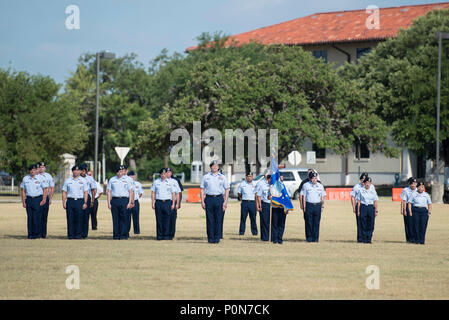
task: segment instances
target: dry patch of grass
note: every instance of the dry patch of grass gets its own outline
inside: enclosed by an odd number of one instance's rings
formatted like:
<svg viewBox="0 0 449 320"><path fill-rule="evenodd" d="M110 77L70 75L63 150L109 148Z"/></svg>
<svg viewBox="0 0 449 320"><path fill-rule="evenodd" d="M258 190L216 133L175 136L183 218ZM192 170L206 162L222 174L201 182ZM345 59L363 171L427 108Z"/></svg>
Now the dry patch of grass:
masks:
<svg viewBox="0 0 449 320"><path fill-rule="evenodd" d="M65 213L59 201L55 201L50 208L47 239L26 240L26 214L20 203L0 204L0 299L449 299L449 257L448 253L449 225L449 206L436 204L428 224L426 246L405 244L402 216L398 215L399 204L386 200L380 202L380 214L376 221L373 244L356 244L355 220L349 202L329 201L322 218L319 243L306 243L304 239L304 219L299 211L288 215L283 245L264 243L250 234L248 218L247 235L239 237L240 207L238 202L231 202L225 216L224 241L216 245L207 243L205 217L200 204L184 204L178 214L177 233L174 241L155 241L155 218L150 203L141 203L141 234L124 241L112 241L112 219L105 203L100 203L98 231L89 230L89 238L85 240L67 240ZM380 290L368 290L364 284L368 275L364 272L369 265L378 265L380 273ZM80 290L66 289L66 268L70 265L77 265L80 271Z"/></svg>

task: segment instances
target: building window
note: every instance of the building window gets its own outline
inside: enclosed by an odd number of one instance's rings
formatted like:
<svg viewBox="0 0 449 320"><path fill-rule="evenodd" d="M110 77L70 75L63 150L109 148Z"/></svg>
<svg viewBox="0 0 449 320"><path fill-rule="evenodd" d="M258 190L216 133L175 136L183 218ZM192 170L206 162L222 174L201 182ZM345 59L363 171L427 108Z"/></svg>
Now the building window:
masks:
<svg viewBox="0 0 449 320"><path fill-rule="evenodd" d="M326 149L324 148L318 148L317 144L313 144L312 146L312 150L315 151L316 155L316 159L325 159L326 157Z"/></svg>
<svg viewBox="0 0 449 320"><path fill-rule="evenodd" d="M314 57L317 58L322 58L326 64L328 60L327 55L327 50L314 50L313 53Z"/></svg>
<svg viewBox="0 0 449 320"><path fill-rule="evenodd" d="M358 160L359 158L359 151L360 153L360 159L369 159L370 157L370 152L367 144L363 142L361 144L357 144L356 146L356 150L355 155Z"/></svg>
<svg viewBox="0 0 449 320"><path fill-rule="evenodd" d="M359 59L364 55L370 52L371 50L371 48L357 48L357 60Z"/></svg>

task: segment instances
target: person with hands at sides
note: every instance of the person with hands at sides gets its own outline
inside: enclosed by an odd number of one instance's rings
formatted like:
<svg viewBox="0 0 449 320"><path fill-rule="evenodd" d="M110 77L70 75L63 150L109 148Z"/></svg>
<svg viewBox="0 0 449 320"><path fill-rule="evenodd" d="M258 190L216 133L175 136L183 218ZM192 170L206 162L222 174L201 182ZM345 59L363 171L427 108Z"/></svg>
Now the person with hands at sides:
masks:
<svg viewBox="0 0 449 320"><path fill-rule="evenodd" d="M408 206L410 211L413 218L413 224L415 232L415 244L425 244L425 238L429 217L431 214L432 208L432 204L431 199L429 195L425 190L424 184L421 182L417 182L417 192L412 193L408 200Z"/></svg>
<svg viewBox="0 0 449 320"><path fill-rule="evenodd" d="M366 177L368 177L368 173L364 172L360 175L359 181L360 179L360 182L353 186L353 187L350 194L351 196L351 202L353 210L353 214L354 213L356 218L357 234L357 242L362 242L361 231L359 216L357 212L357 203L356 196L360 189L364 187L364 183L363 182ZM375 186L371 185L372 189L373 188Z"/></svg>
<svg viewBox="0 0 449 320"><path fill-rule="evenodd" d="M219 243L221 236L221 225L225 210L226 212L230 186L225 176L219 172L219 165L217 161L212 161L210 164L211 171L203 176L200 186L200 196L202 207L206 213L206 227L208 242L211 243Z"/></svg>
<svg viewBox="0 0 449 320"><path fill-rule="evenodd" d="M48 185L48 190L46 202L44 206L42 206L42 238L45 238L47 234L47 223L48 217L49 207L52 203L52 199L54 195L55 191L55 185L53 177L48 173L46 171L46 167L45 163L41 161L37 163L38 171L39 175L45 180L46 180L46 184Z"/></svg>
<svg viewBox="0 0 449 320"><path fill-rule="evenodd" d="M108 207L111 211L113 224L113 240L125 240L129 238L129 229L128 224L130 216L130 210L133 206L134 198L133 186L125 176L125 169L123 165L119 165L116 169L116 175L109 180L107 187L107 195Z"/></svg>
<svg viewBox="0 0 449 320"><path fill-rule="evenodd" d="M252 235L257 236L258 232L256 218L257 213L255 201L255 194L256 184L253 180L253 172L246 172L246 179L239 184L237 192L239 201L241 199L241 213L240 220L239 235L244 235L246 227L246 221L249 213L251 227L251 231Z"/></svg>
<svg viewBox="0 0 449 320"><path fill-rule="evenodd" d="M86 180L80 176L81 171L79 166L72 166L72 177L65 180L62 189L62 204L64 209L66 210L68 239L82 239L82 220L83 210L86 210L88 203L88 186Z"/></svg>
<svg viewBox="0 0 449 320"><path fill-rule="evenodd" d="M161 177L155 180L151 187L152 195L152 209L155 210L156 222L156 240L171 240L170 234L171 228L170 230L171 223L170 216L175 209L176 195L173 184L167 177L167 168L162 168L159 172Z"/></svg>
<svg viewBox="0 0 449 320"><path fill-rule="evenodd" d="M20 186L21 190L22 204L26 210L27 216L27 223L28 239L32 239L43 238L43 221L42 217L43 207L46 203L48 191L48 186L42 176L38 174L38 166L35 164L29 166L29 175L24 177Z"/></svg>
<svg viewBox="0 0 449 320"><path fill-rule="evenodd" d="M270 224L271 192L270 193L271 185L271 172L269 168L264 171L264 178L259 182L257 184L255 192L256 194L256 209L260 214L260 233L262 241L269 241Z"/></svg>
<svg viewBox="0 0 449 320"><path fill-rule="evenodd" d="M415 233L413 224L413 220L412 213L409 209L407 200L411 197L413 193L417 192L417 180L411 176L408 180L409 187L405 187L402 192L400 196L401 200L401 214L403 215L405 234L407 243L415 243Z"/></svg>
<svg viewBox="0 0 449 320"><path fill-rule="evenodd" d="M324 209L324 200L326 196L326 192L324 187L318 180L318 176L316 172L311 172L309 176L310 180L309 182L305 183L302 189L301 194L304 198L304 206L303 210L305 223L306 242L319 242L319 233L321 217L322 213Z"/></svg>
<svg viewBox="0 0 449 320"><path fill-rule="evenodd" d="M378 215L378 197L377 193L375 189L371 188L372 180L370 177L366 177L363 181L364 187L359 190L356 195L357 203L357 213L359 217L360 221L361 233L361 242L366 243L371 243L372 237L374 231L375 219Z"/></svg>

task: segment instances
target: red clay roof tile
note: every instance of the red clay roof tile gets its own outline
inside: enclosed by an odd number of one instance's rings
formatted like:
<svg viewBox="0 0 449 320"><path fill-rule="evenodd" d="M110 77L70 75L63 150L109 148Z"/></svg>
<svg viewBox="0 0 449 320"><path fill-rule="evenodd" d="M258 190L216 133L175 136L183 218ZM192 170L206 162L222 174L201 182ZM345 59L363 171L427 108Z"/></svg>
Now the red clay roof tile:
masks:
<svg viewBox="0 0 449 320"><path fill-rule="evenodd" d="M415 19L426 14L432 10L449 8L449 2L384 8L379 8L379 28L368 29L366 25L368 17L374 12L365 9L359 10L319 13L239 34L230 37L228 43L235 41L240 44L244 44L253 41L266 45L271 44L304 45L312 45L358 41L364 41L383 40L388 38L395 37L401 28L407 29L412 24ZM186 49L186 51L193 50L196 46Z"/></svg>

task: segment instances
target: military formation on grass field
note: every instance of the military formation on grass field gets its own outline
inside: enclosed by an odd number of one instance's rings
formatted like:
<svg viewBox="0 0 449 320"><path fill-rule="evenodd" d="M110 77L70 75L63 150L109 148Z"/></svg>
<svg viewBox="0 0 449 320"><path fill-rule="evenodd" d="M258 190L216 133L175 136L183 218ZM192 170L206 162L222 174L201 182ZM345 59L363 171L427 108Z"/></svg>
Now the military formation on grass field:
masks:
<svg viewBox="0 0 449 320"><path fill-rule="evenodd" d="M286 220L289 210L275 200L283 197L274 186L277 180L272 183L272 175L277 175L274 171L266 169L263 178L256 182L251 172L246 173L246 179L239 184L237 194L241 203L239 235L245 235L247 217L250 217L251 234L256 237L259 233L256 216L259 211L260 240L282 244ZM68 239L87 239L89 230L89 217L93 231L97 229L98 198L104 193L101 184L94 180L86 164L72 166L72 177L65 180L62 189L62 206L66 211ZM128 240L132 221L134 234L140 234L139 218L140 208L139 200L144 192L135 172L129 170L124 164L116 167L116 175L109 180L106 189L108 207L111 212L113 225L112 238L118 240ZM21 185L22 205L26 208L28 239L46 238L48 213L55 191L55 185L52 176L46 172L46 167L44 161L29 166L29 174L23 178ZM173 176L173 168L163 168L159 171L160 177L153 182L151 189L152 209L156 211L156 240L171 240L175 238L177 213L181 206L183 187L180 180ZM223 223L229 197L230 186L225 175L221 173L218 162L214 161L210 164L210 171L203 176L200 186L201 207L205 210L207 239L209 243L219 243L223 236ZM420 244L424 244L428 221L432 208L430 197L421 182L417 183L416 178L409 178L409 186L402 190L400 212L403 216L406 242ZM379 213L378 206L378 195L370 177L365 172L360 175L360 182L353 187L351 193L351 202L356 221L358 243L371 243L374 230L375 220ZM319 242L320 223L324 209L324 202L326 195L325 187L318 178L318 173L312 169L308 169L308 178L304 179L299 188L300 194L299 203L304 216L306 242ZM278 177L281 184L283 180L282 175Z"/></svg>

